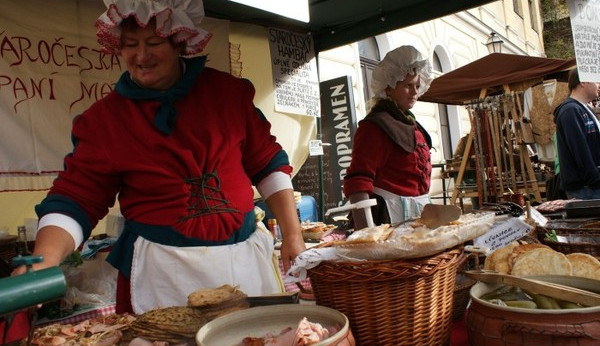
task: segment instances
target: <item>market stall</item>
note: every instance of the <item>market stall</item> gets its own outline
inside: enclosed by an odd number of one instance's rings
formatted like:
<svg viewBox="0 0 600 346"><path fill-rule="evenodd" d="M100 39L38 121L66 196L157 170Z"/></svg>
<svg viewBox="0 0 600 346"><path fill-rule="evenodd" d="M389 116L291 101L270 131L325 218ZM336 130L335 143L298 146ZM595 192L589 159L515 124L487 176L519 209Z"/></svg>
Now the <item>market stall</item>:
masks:
<svg viewBox="0 0 600 346"><path fill-rule="evenodd" d="M451 249L439 248L439 252L428 254L434 257L436 270L430 273L434 273L438 276L428 277L428 283L431 287L444 292L440 297L441 301L430 299L427 296L429 291L421 292L420 298L424 298L430 301L423 314L414 314L406 313L406 318L420 317L424 314L427 315L436 315L435 317L439 319L441 327L431 331L435 336L436 340L444 341L448 340L450 329L451 297L452 295L451 288L454 284L454 277L458 263L460 249L454 249L453 245ZM199 326L198 321L207 322L197 315L197 311L191 311L188 309L180 309L178 310L162 310L139 319L137 332L141 333L140 330L148 331L148 329L155 331L160 327L167 330L173 325L157 323L157 319L163 321L165 319L170 322L176 318L183 316L183 319L178 319L176 327L186 332L184 336L189 342L190 334L190 330L195 331ZM454 8L455 5L459 5L463 8L476 5L476 3L470 2L443 2L447 5L442 6L436 2L431 2L430 5L437 10L429 12L423 10L424 2L413 7L397 9L393 11L386 12L386 17L390 23L390 19L404 17L411 18L406 13L411 13L410 10L421 13L428 13L431 15L441 15L440 8L447 12L451 9L457 10L460 8ZM119 325L119 328L113 328L110 336L113 337L118 334L114 329L120 329L124 324L133 323L128 317L125 320L119 319L124 316L118 316L119 318L115 320L105 319L99 317L87 318L82 322L88 321L95 326L99 324L105 324ZM323 38L317 41L319 49L328 48L327 44L341 44L346 41L341 40L334 43L328 43L327 39ZM218 3L207 1L207 13L217 16L218 11L215 10ZM380 22L382 13L379 7L376 12L370 19L372 23ZM424 259L416 264L422 268L425 268L432 264L430 260ZM397 327L390 327L389 334L385 337L394 339L395 335L394 332L398 331ZM424 331L430 324L425 324L421 323L417 328L418 331ZM360 28L359 22L347 27L350 33L355 28ZM350 42L361 38L364 36L354 36L344 38ZM330 27L321 28L324 33L330 33L336 32ZM413 289L419 284L418 279L410 283L409 289ZM437 309L440 306L444 307L442 316L437 316ZM166 339L165 333L158 336L154 335L157 341ZM458 246L469 238L458 238L461 240L454 245ZM348 25L345 21L343 26L337 27L339 32L343 32L343 28ZM376 31L370 32L361 32L361 35L373 35ZM403 268L398 270L404 275L411 275L411 273L403 272ZM378 30L386 30L386 26L380 25ZM365 13L364 8L359 6L356 9ZM70 328L74 328L76 323L68 323ZM376 313L376 310L370 305L371 313ZM407 336L409 342L413 340L411 336ZM437 281L439 277L443 277L442 282ZM109 309L108 311L109 316L114 316ZM315 5L325 3L315 1ZM362 0L355 4L365 4ZM74 332L67 328L66 332ZM31 302L32 305L40 302ZM410 309L410 307L405 305L405 308ZM323 13L331 13L323 10ZM239 20L245 20L243 16ZM174 339L179 343L180 339ZM425 19L424 17L412 17L419 18ZM175 315L167 313L172 313L175 311ZM74 336L72 335L66 334L66 336ZM82 329L87 332L90 330ZM251 12L245 12L246 15ZM89 328L88 324L85 328ZM105 314L101 313L102 317ZM353 323L356 323L356 318ZM396 1L393 3L400 3ZM84 328L80 326L77 328Z"/></svg>
<svg viewBox="0 0 600 346"><path fill-rule="evenodd" d="M419 100L423 101L466 106L469 113L471 130L454 159L448 163L446 173L455 178L455 185L450 202L454 205L459 197L476 197L479 204L516 200L523 197L541 203L543 186L538 182L531 158L532 154L531 145L535 143L530 120L524 116L524 91L548 80L565 80L567 71L575 66L575 59L568 60L554 59L497 53L493 53L435 79L430 88Z"/></svg>

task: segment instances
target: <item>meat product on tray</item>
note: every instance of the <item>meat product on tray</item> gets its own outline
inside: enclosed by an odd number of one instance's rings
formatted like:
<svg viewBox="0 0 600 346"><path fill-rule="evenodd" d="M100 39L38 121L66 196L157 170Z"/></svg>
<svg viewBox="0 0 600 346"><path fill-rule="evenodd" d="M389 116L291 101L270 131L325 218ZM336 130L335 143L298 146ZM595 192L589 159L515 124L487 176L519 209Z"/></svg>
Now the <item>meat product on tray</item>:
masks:
<svg viewBox="0 0 600 346"><path fill-rule="evenodd" d="M543 214L546 214L559 212L564 210L565 208L565 204L569 201L567 200L563 200L559 199L559 200L546 201L536 207L535 206L536 210Z"/></svg>
<svg viewBox="0 0 600 346"><path fill-rule="evenodd" d="M340 326L335 326L327 328L318 323L313 323L307 320L307 318L303 318L298 324L295 329L291 327L286 328L277 335L274 335L270 333L262 337L247 337L242 340L241 346L299 346L315 344L326 339L340 330Z"/></svg>
<svg viewBox="0 0 600 346"><path fill-rule="evenodd" d="M31 344L36 345L93 345L98 346L119 344L123 335L122 331L128 328L135 319L134 316L126 314L121 315L117 314L109 315L85 320L77 324L53 324L43 327L35 329L32 337Z"/></svg>

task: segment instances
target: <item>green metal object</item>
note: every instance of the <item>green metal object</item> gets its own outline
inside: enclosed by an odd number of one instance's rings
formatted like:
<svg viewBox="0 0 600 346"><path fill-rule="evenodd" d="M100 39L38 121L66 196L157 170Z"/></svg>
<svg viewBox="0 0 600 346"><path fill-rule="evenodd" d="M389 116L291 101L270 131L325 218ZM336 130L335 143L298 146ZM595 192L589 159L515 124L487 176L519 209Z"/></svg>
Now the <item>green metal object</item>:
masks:
<svg viewBox="0 0 600 346"><path fill-rule="evenodd" d="M13 265L27 265L28 271L24 274L0 279L0 316L61 298L65 296L67 286L64 274L59 267L52 267L35 271L31 269L31 265L43 261L40 256L24 256L13 259Z"/></svg>

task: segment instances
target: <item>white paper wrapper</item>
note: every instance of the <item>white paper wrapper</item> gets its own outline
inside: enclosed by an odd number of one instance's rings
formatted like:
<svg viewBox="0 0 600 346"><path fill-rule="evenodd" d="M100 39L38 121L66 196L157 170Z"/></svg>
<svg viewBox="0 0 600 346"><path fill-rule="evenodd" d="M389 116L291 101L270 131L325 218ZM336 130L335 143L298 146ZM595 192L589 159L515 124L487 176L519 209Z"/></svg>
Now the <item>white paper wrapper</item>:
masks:
<svg viewBox="0 0 600 346"><path fill-rule="evenodd" d="M370 242L366 243L336 242L335 246L312 248L300 254L284 277L285 282L296 282L306 279L308 270L317 266L323 261L356 261L375 260L419 258L433 255L471 240L487 232L494 224L495 214L491 212L464 214L456 224L442 226L432 230L416 223L407 223L396 227L385 241Z"/></svg>
<svg viewBox="0 0 600 346"><path fill-rule="evenodd" d="M340 254L336 247L325 247L323 248L312 248L308 249L297 256L293 264L284 277L284 281L287 283L299 282L307 278L307 272L308 270L317 266L323 261L365 261L365 259L352 258Z"/></svg>

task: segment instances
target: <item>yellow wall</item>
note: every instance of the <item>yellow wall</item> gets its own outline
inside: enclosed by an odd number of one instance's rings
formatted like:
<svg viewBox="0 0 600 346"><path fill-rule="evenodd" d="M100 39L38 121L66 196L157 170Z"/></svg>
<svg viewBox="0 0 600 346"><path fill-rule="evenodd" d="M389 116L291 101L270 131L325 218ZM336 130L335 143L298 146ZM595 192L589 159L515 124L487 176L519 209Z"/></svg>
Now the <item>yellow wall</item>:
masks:
<svg viewBox="0 0 600 346"><path fill-rule="evenodd" d="M0 230L15 235L17 234L17 226L25 224L25 219L30 218L37 218L34 209L35 205L39 203L46 195L47 191L37 191L33 192L4 192L0 193ZM105 220L102 219L92 233L93 235L103 233L105 232ZM117 207L113 207L108 213L113 214L117 212Z"/></svg>
<svg viewBox="0 0 600 346"><path fill-rule="evenodd" d="M45 196L46 192L42 191L43 192L4 192L0 193L0 230L16 235L18 226L23 225L26 218L35 218L34 206Z"/></svg>

